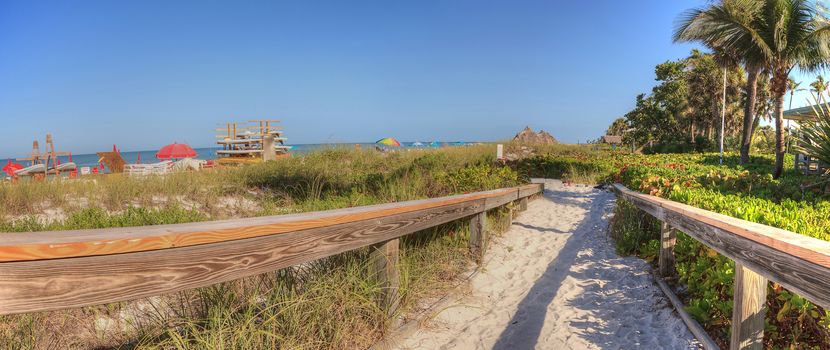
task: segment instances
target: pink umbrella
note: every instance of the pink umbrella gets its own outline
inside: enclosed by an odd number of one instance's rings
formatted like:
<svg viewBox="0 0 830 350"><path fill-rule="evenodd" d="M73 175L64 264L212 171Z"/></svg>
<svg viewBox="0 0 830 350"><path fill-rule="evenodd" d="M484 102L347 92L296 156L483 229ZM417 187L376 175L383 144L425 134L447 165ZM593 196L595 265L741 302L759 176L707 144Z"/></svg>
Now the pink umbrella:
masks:
<svg viewBox="0 0 830 350"><path fill-rule="evenodd" d="M182 144L174 143L175 144L170 144L163 147L156 153L156 157L160 159L185 158L188 158L197 156L197 152L192 148L186 144Z"/></svg>
<svg viewBox="0 0 830 350"><path fill-rule="evenodd" d="M141 154L139 151L137 158L137 164L141 164Z"/></svg>

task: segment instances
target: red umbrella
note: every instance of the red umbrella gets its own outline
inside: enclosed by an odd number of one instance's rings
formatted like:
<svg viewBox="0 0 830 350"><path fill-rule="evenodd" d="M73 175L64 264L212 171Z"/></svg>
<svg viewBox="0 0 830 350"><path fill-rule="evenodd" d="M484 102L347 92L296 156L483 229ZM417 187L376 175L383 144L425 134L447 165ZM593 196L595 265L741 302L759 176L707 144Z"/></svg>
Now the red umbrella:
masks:
<svg viewBox="0 0 830 350"><path fill-rule="evenodd" d="M156 157L160 159L182 158L186 158L193 157L197 156L197 152L192 148L186 144L182 144L174 143L163 147L156 153Z"/></svg>
<svg viewBox="0 0 830 350"><path fill-rule="evenodd" d="M141 164L141 154L139 151L137 158L137 164Z"/></svg>
<svg viewBox="0 0 830 350"><path fill-rule="evenodd" d="M2 170L11 176L13 176L15 170L23 169L24 167L23 165L16 163L12 163L10 159L9 158L7 165L2 168Z"/></svg>

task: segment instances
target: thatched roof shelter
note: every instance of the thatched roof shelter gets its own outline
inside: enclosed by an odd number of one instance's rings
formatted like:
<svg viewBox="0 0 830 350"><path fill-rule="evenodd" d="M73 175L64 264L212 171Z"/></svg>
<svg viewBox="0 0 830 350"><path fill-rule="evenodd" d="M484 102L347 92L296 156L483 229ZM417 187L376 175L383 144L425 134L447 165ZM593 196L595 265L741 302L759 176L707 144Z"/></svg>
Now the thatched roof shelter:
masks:
<svg viewBox="0 0 830 350"><path fill-rule="evenodd" d="M606 135L602 136L602 142L608 144L621 144L622 142L622 136L616 135Z"/></svg>
<svg viewBox="0 0 830 350"><path fill-rule="evenodd" d="M514 136L513 141L521 143L530 144L558 144L559 142L550 134L545 131L541 130L538 133L533 131L531 128L527 127L520 132Z"/></svg>

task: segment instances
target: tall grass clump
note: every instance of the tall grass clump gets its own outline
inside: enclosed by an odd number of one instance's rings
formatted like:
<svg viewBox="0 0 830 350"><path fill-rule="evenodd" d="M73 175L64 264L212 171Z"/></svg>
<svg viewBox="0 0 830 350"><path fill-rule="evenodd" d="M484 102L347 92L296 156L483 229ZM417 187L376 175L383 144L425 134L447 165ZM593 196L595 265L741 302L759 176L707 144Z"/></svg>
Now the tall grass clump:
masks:
<svg viewBox="0 0 830 350"><path fill-rule="evenodd" d="M612 239L616 242L616 249L619 254L626 255L632 255L637 254L651 258L656 257L655 252L659 252L660 222L650 215L640 210L632 204L622 199L618 199L614 210L614 214L610 220L608 233Z"/></svg>

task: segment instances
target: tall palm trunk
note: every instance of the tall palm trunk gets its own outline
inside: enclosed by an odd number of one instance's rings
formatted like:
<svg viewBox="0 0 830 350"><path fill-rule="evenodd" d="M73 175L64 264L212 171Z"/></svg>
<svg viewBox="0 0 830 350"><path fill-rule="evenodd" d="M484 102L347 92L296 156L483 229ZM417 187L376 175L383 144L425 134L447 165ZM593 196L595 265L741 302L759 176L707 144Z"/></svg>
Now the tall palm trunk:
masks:
<svg viewBox="0 0 830 350"><path fill-rule="evenodd" d="M693 118L693 116L691 120L690 118L690 141L693 145L695 142L695 122Z"/></svg>
<svg viewBox="0 0 830 350"><path fill-rule="evenodd" d="M755 110L757 95L757 82L761 69L760 65L747 65L747 84L746 89L747 97L744 109L744 114L742 132L742 138L740 150L740 164L747 164L749 161L749 155L751 143Z"/></svg>
<svg viewBox="0 0 830 350"><path fill-rule="evenodd" d="M774 95L775 101L775 130L776 136L775 141L775 152L776 158L773 178L777 179L782 175L785 152L785 143L783 122L784 102L784 97L786 93L786 86L788 75L788 71L787 67L777 67L774 72L774 77L772 83L771 89Z"/></svg>
<svg viewBox="0 0 830 350"><path fill-rule="evenodd" d="M776 139L775 155L776 153L775 170L772 177L777 180L783 173L783 166L785 154L785 142L783 120L784 99L783 94L776 97L775 117Z"/></svg>

